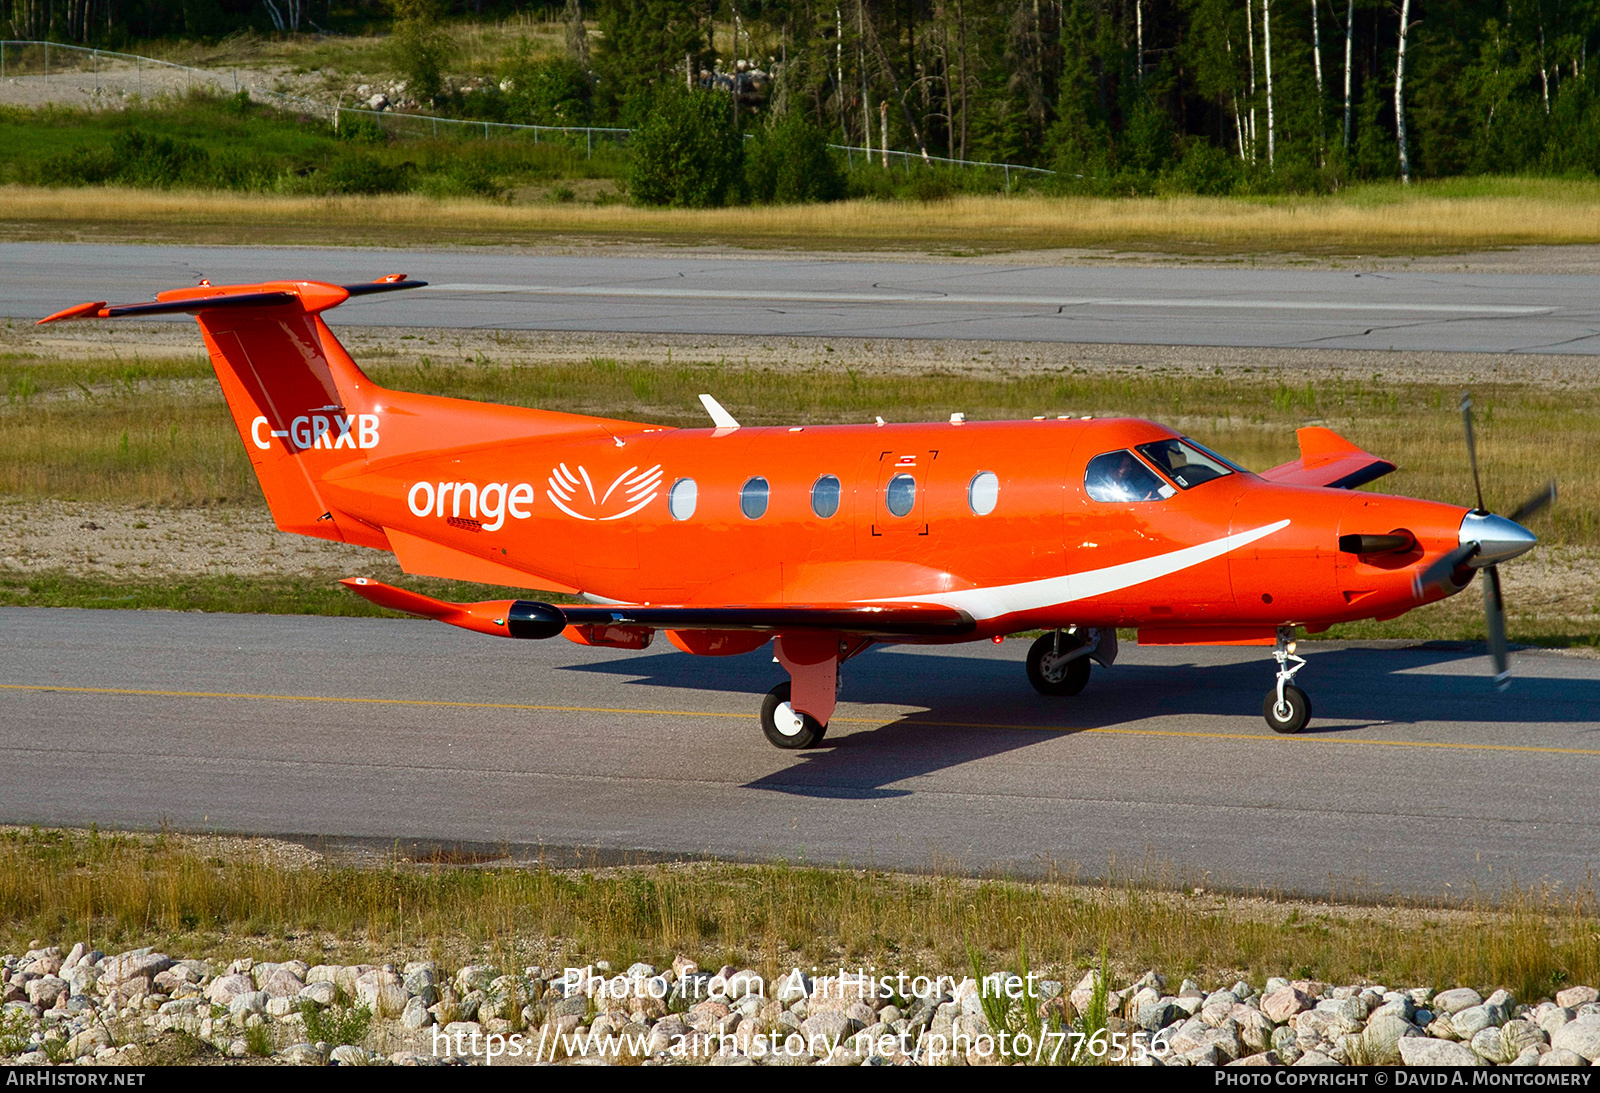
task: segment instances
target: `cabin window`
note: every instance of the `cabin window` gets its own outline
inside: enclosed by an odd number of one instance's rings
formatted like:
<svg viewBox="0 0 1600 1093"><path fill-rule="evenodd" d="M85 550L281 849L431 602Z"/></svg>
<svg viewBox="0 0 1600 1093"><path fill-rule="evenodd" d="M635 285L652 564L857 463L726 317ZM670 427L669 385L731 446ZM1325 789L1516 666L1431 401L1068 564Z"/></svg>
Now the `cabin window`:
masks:
<svg viewBox="0 0 1600 1093"><path fill-rule="evenodd" d="M1164 472L1181 488L1188 489L1208 481L1231 474L1235 469L1219 456L1209 453L1193 443L1173 438L1137 446L1137 450Z"/></svg>
<svg viewBox="0 0 1600 1093"><path fill-rule="evenodd" d="M744 516L753 520L761 518L767 511L769 499L769 485L766 479L761 477L753 477L743 485L740 495L740 507Z"/></svg>
<svg viewBox="0 0 1600 1093"><path fill-rule="evenodd" d="M975 475L969 484L968 493L969 508L975 515L984 516L990 514L997 505L1000 483L997 475L993 472L983 471Z"/></svg>
<svg viewBox="0 0 1600 1093"><path fill-rule="evenodd" d="M697 503L697 483L691 478L683 478L674 482L669 491L669 511L673 519L683 521L690 519L694 514Z"/></svg>
<svg viewBox="0 0 1600 1093"><path fill-rule="evenodd" d="M912 475L903 473L894 475L889 481L886 492L886 504L889 512L896 517L904 517L911 513L915 505L916 483Z"/></svg>
<svg viewBox="0 0 1600 1093"><path fill-rule="evenodd" d="M1086 470L1085 490L1093 500L1105 502L1139 502L1163 500L1176 492L1172 486L1164 482L1130 451L1124 450L1099 455L1090 460Z"/></svg>
<svg viewBox="0 0 1600 1093"><path fill-rule="evenodd" d="M841 493L841 484L839 479L832 475L823 475L814 483L811 493L811 505L813 513L821 519L828 519L836 515L840 507Z"/></svg>

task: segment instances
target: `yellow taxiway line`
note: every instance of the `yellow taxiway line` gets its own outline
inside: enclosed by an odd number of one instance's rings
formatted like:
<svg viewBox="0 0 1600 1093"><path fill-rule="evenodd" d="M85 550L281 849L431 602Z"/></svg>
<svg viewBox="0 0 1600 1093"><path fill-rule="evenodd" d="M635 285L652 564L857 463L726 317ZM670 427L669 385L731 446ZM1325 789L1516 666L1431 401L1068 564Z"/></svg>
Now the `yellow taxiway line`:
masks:
<svg viewBox="0 0 1600 1093"><path fill-rule="evenodd" d="M104 688L0 683L0 691L49 692L76 694L199 699L298 702L536 712L750 719L750 713L498 703L392 698L376 698L118 688ZM1392 740L1342 737L1272 735L1115 727L1086 727L933 721L917 721L921 726L977 729L1245 741L1275 743L1334 744L1340 745L1589 756L1600 756L1600 750L1543 746ZM869 718L835 717L832 722L882 727L896 722Z"/></svg>

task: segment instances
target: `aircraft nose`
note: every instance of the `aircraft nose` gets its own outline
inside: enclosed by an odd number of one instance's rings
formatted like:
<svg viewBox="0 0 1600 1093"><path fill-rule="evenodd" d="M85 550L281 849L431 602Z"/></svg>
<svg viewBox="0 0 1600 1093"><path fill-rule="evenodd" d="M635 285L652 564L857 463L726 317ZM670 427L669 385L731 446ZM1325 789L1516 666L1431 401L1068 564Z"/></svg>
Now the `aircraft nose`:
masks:
<svg viewBox="0 0 1600 1093"><path fill-rule="evenodd" d="M1475 569L1505 561L1525 553L1537 543L1536 537L1524 527L1502 516L1474 511L1466 514L1460 526L1459 541L1461 545L1477 543L1480 551L1467 563Z"/></svg>

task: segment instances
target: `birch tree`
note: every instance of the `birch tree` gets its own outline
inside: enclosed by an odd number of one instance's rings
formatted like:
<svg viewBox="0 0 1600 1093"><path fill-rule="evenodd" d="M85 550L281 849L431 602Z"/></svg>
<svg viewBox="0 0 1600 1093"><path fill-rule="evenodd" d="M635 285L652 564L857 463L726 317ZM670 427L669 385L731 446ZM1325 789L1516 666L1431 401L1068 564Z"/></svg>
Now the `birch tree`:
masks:
<svg viewBox="0 0 1600 1093"><path fill-rule="evenodd" d="M1353 40L1354 0L1347 0L1347 15L1345 25L1344 94L1343 137L1343 147L1348 150L1351 137L1352 105L1352 64Z"/></svg>
<svg viewBox="0 0 1600 1093"><path fill-rule="evenodd" d="M1265 67L1265 81L1268 135L1268 157L1269 167L1275 166L1275 131L1270 24L1270 0L1262 0L1263 14L1263 48Z"/></svg>
<svg viewBox="0 0 1600 1093"><path fill-rule="evenodd" d="M1406 47L1407 43L1410 0L1402 0L1400 19L1394 95L1399 166L1403 184L1410 184L1410 171L1404 102L1404 82Z"/></svg>

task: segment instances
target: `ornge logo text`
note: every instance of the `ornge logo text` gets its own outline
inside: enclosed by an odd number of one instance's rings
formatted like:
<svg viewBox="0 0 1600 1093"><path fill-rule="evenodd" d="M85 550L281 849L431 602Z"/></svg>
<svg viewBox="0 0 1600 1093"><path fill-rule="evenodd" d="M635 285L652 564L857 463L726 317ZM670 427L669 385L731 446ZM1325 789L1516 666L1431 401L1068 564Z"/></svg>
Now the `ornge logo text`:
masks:
<svg viewBox="0 0 1600 1093"><path fill-rule="evenodd" d="M451 526L474 531L497 531L502 527L507 516L517 519L528 519L533 514L519 507L533 502L536 496L530 484L489 483L482 486L469 482L418 482L410 487L407 494L408 507L413 514L420 517L431 515L445 519ZM451 513L446 517L447 500Z"/></svg>

